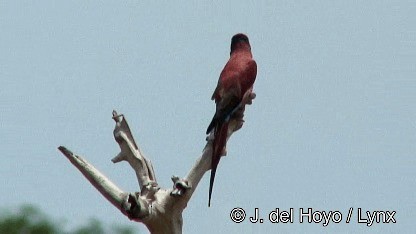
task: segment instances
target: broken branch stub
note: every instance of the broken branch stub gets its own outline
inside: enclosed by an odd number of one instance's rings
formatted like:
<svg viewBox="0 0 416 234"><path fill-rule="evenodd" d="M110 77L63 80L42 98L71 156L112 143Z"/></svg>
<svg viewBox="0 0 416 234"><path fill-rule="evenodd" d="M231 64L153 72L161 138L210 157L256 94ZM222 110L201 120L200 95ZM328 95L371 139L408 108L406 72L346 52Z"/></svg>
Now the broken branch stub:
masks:
<svg viewBox="0 0 416 234"><path fill-rule="evenodd" d="M139 184L140 192L136 192L128 193L123 191L113 183L103 174L81 157L73 153L62 145L58 148L69 160L90 182L105 198L131 220L144 223L151 233L182 233L182 213L196 188L206 171L211 170L212 142L213 137L212 133L206 138L207 142L201 156L198 158L185 178L180 178L177 176L172 176L173 188L169 189L161 189L158 185L151 161L144 156L134 139L128 124L124 116L113 110L112 117L116 123L113 133L114 137L120 148L120 153L112 159L113 163L124 161L128 162L135 172ZM255 96L250 89L244 96L241 105L231 118L228 131L227 141L232 134L240 129L244 122L243 118L246 104L250 105Z"/></svg>

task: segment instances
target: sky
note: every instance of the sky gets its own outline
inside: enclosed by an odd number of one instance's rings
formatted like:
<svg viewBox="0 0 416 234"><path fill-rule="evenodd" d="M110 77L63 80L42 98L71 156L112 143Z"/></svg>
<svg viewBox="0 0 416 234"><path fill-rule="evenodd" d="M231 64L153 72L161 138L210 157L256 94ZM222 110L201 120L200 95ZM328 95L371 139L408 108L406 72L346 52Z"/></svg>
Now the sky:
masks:
<svg viewBox="0 0 416 234"><path fill-rule="evenodd" d="M110 161L120 150L112 135L114 124L111 115L113 109L125 114L136 141L153 164L159 184L170 189L172 175L185 176L205 146L205 131L215 110L214 102L210 100L222 68L228 60L231 36L240 32L248 34L258 69L254 103L246 109L244 127L228 141L228 155L222 159L217 171L211 207L207 208L209 173L204 176L183 215L183 232L191 233L250 233L404 233L413 228L416 215L416 65L416 3L412 1L238 1L207 1L198 3L165 1L7 1L0 1L0 148L2 155L0 166L0 207L16 207L25 203L34 204L55 219L66 219L70 226L86 223L87 218L94 217L109 224L134 225L140 233L148 233L144 225L130 221L100 195L81 174L56 148L61 145L84 157L126 192L138 191L138 184L133 170L125 163L114 164ZM319 222L320 213L314 213L317 223L300 222L300 210L341 214L342 220L336 224L337 216L326 226ZM374 223L370 226L358 222L359 208L363 219L374 211L394 216L396 223ZM277 208L281 211L293 209L293 223L271 223L267 215ZM245 210L246 218L240 223L233 223L229 212L238 207ZM250 223L257 207L264 222ZM350 207L353 211L350 222L346 222Z"/></svg>

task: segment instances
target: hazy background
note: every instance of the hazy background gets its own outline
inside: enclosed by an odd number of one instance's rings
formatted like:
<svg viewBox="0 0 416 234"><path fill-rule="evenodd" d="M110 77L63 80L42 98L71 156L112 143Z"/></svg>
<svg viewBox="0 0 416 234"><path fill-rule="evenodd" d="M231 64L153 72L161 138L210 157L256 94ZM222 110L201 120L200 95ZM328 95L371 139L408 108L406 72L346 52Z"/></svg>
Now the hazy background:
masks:
<svg viewBox="0 0 416 234"><path fill-rule="evenodd" d="M148 232L143 225L132 223L98 193L56 148L63 145L84 157L126 191L137 191L138 187L134 173L127 163L114 164L110 161L120 150L112 135L114 123L110 116L113 109L125 114L138 144L153 163L159 184L164 187L172 187L171 175L185 176L205 145L205 130L215 110L214 104L210 99L220 72L229 57L230 38L236 33L243 32L249 36L258 69L255 103L246 109L246 125L228 141L228 156L221 161L217 174L211 208L207 208L209 172L205 176L184 213L184 233L240 233L324 233L368 233L403 233L414 227L416 212L416 145L416 15L416 3L412 1L329 1L222 1L199 3L165 1L160 3L135 1L107 2L97 1L43 2L23 1L0 1L0 151L0 206L16 207L23 203L35 204L54 218L65 218L72 225L84 223L87 218L94 217L107 223L134 224L141 233ZM327 227L317 224L299 223L298 209L310 207L315 210L340 211L344 220L339 224L330 223ZM295 222L291 224L248 223L256 206L264 217L275 208L295 208ZM374 224L370 227L357 223L357 208L370 211L381 210L397 211L395 224ZM241 207L247 210L246 221L236 225L228 216L234 207ZM350 224L344 224L350 206L355 209Z"/></svg>

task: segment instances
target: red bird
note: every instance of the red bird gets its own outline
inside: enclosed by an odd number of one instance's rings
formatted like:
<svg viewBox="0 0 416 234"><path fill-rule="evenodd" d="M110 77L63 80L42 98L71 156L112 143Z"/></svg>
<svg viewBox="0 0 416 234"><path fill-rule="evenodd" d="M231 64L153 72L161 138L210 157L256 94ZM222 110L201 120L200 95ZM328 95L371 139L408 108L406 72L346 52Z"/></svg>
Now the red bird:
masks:
<svg viewBox="0 0 416 234"><path fill-rule="evenodd" d="M244 95L252 90L256 78L257 70L256 62L252 59L252 55L248 37L245 35L240 33L233 36L231 40L231 45L230 58L220 74L217 86L212 96L212 100L215 100L216 106L216 112L206 132L208 134L212 131L214 131L213 149L211 167L211 172L209 192L209 201L208 206L210 206L213 185L218 164L226 145L229 121L233 114L244 104L242 103Z"/></svg>

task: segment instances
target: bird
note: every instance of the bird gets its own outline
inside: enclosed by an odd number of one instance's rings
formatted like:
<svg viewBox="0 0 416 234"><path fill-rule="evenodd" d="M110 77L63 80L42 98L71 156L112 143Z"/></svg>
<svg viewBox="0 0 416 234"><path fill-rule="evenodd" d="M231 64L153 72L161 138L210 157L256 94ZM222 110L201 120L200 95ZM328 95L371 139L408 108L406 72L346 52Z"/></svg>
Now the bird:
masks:
<svg viewBox="0 0 416 234"><path fill-rule="evenodd" d="M251 48L248 37L242 33L238 33L233 36L231 40L230 57L220 74L219 80L211 98L211 100L215 100L216 106L216 111L207 129L206 134L209 134L213 131L214 136L212 150L211 172L210 179L208 208L211 204L212 191L216 172L221 157L225 148L227 139L229 122L235 112L244 105L243 100L244 95L248 92L251 92L257 75L257 65L251 53Z"/></svg>

